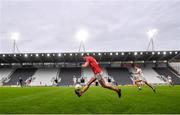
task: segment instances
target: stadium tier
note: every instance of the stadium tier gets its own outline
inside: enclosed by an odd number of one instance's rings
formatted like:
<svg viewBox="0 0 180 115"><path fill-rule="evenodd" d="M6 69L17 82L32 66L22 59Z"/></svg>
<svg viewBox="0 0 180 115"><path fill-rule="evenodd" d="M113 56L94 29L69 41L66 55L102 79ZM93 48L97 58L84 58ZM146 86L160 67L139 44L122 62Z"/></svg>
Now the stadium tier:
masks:
<svg viewBox="0 0 180 115"><path fill-rule="evenodd" d="M59 71L59 69L43 68L42 70L41 68L37 70L33 76L33 79L31 83L29 84L32 86L51 86L53 82L52 81L53 78L57 78Z"/></svg>
<svg viewBox="0 0 180 115"><path fill-rule="evenodd" d="M14 69L2 68L0 70L0 85L3 85L3 82L8 82L9 79L11 75L14 71Z"/></svg>
<svg viewBox="0 0 180 115"><path fill-rule="evenodd" d="M87 83L89 81L92 76L94 76L94 74L90 67L86 67L88 68L82 68L82 71L81 78L84 78L85 79L85 83ZM105 82L109 82L107 81L109 77L110 78L112 79L112 77L108 75L107 70L104 68L102 68L103 74L104 79L105 77Z"/></svg>
<svg viewBox="0 0 180 115"><path fill-rule="evenodd" d="M176 71L176 73L177 71L180 76L180 63L176 62L172 62L168 64Z"/></svg>
<svg viewBox="0 0 180 115"><path fill-rule="evenodd" d="M25 81L30 77L32 77L37 69L35 68L20 68L16 69L12 75L10 77L8 82L3 84L6 85L17 85L19 80L19 77L21 77L23 81Z"/></svg>
<svg viewBox="0 0 180 115"><path fill-rule="evenodd" d="M166 83L164 81L157 77L159 76L158 72L157 74L156 71L155 71L150 67L146 67L148 68L142 68L143 74L146 80L150 83L161 84Z"/></svg>
<svg viewBox="0 0 180 115"><path fill-rule="evenodd" d="M109 68L106 68L109 75L110 76L112 76L116 82L120 85L131 84L133 83L131 77L132 77L130 73L127 68L121 68L115 67L117 68L111 67L107 67Z"/></svg>
<svg viewBox="0 0 180 115"><path fill-rule="evenodd" d="M76 78L80 78L81 74L81 68L61 68L60 71L59 77L61 80L58 84L58 85L65 86L73 85L74 84L73 80L73 76L76 76Z"/></svg>
<svg viewBox="0 0 180 115"><path fill-rule="evenodd" d="M168 76L172 77L172 80L174 84L180 84L180 76L175 74L170 68L162 67L158 67L160 68L154 68L154 69L158 74L163 76L167 78Z"/></svg>
<svg viewBox="0 0 180 115"><path fill-rule="evenodd" d="M76 81L80 83L80 78L85 78L85 84L88 80L94 74L90 68L81 68L80 64L81 65L84 61L82 57L84 53L73 52L71 53L36 53L4 54L0 54L0 85L17 85L20 76L24 82L28 82L30 86L40 86L38 85L46 86L52 86L57 79L56 85L65 86L73 85ZM172 70L180 71L176 66L168 63L177 63L176 65L178 65L180 61L180 51L137 51L133 52L89 52L86 54L93 56L98 62L101 66L103 70L103 76L106 82L110 79L109 81L114 82L121 85L133 84L133 77L130 69L133 63L141 65L144 76L148 82L156 84L165 84L167 80L166 79L167 75L171 76L175 84L180 84L180 79L178 74L175 74Z"/></svg>

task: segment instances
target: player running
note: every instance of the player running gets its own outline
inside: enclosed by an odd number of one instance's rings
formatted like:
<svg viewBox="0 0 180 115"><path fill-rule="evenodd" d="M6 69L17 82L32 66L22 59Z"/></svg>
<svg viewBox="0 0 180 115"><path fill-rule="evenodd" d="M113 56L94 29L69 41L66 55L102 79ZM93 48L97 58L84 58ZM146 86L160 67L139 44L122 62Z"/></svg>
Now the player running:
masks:
<svg viewBox="0 0 180 115"><path fill-rule="evenodd" d="M118 97L121 97L121 89L117 88L114 87L106 83L105 82L104 77L103 79L103 74L102 70L98 64L94 57L86 55L84 55L83 58L85 61L85 63L81 66L84 68L88 66L90 66L94 74L94 76L92 76L88 83L83 87L81 91L79 91L75 90L75 93L80 97L87 91L91 84L97 80L98 80L102 87L105 88L115 91L118 95Z"/></svg>
<svg viewBox="0 0 180 115"><path fill-rule="evenodd" d="M173 84L171 76L168 75L167 78L167 82L169 85L170 86L174 86L174 84Z"/></svg>
<svg viewBox="0 0 180 115"><path fill-rule="evenodd" d="M21 77L17 78L19 79L19 84L21 87L22 89L23 87L23 81Z"/></svg>
<svg viewBox="0 0 180 115"><path fill-rule="evenodd" d="M138 84L142 82L143 82L153 90L153 92L156 92L155 88L147 82L143 75L141 68L140 68L135 65L133 65L133 67L135 71L133 74L134 74L134 82L136 86L137 86L140 91L141 89L141 84Z"/></svg>

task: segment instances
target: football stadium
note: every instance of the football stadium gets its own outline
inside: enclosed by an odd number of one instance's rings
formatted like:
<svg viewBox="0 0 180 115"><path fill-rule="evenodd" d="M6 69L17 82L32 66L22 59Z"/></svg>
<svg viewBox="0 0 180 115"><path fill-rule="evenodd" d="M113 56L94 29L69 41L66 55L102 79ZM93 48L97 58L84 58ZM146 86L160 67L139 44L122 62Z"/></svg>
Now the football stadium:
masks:
<svg viewBox="0 0 180 115"><path fill-rule="evenodd" d="M36 0L0 0L0 114L180 114L180 23L180 0L175 0L106 0Z"/></svg>

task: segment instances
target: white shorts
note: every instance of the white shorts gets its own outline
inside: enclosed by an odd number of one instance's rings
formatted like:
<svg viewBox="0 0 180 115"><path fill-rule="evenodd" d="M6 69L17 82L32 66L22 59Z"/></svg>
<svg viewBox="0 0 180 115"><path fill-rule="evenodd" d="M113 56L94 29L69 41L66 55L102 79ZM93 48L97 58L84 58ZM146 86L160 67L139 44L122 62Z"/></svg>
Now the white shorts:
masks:
<svg viewBox="0 0 180 115"><path fill-rule="evenodd" d="M139 80L146 81L146 79L142 76L140 77L134 77L134 80Z"/></svg>
<svg viewBox="0 0 180 115"><path fill-rule="evenodd" d="M95 77L98 81L102 79L103 73L104 72L100 72L100 73L94 75L94 79Z"/></svg>

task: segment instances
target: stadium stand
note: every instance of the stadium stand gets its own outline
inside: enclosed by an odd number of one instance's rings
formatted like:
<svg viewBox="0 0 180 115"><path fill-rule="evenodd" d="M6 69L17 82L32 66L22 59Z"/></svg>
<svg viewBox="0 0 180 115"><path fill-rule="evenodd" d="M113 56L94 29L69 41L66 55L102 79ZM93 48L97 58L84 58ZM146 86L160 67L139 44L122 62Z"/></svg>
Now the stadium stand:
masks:
<svg viewBox="0 0 180 115"><path fill-rule="evenodd" d="M94 76L94 74L90 67L86 67L88 68L83 68L82 71L82 76L80 77L88 78Z"/></svg>
<svg viewBox="0 0 180 115"><path fill-rule="evenodd" d="M37 70L33 77L34 80L32 81L30 85L33 86L50 86L54 83L52 83L52 78L56 78L58 75L58 73L59 69L49 68L41 68Z"/></svg>
<svg viewBox="0 0 180 115"><path fill-rule="evenodd" d="M5 82L9 80L9 78L14 71L14 69L6 68L1 68L0 71L0 83L2 86L4 81Z"/></svg>
<svg viewBox="0 0 180 115"><path fill-rule="evenodd" d="M129 72L127 68L123 68L115 67L117 68L113 67L115 68L111 67L107 67L106 69L108 73L109 76L113 77L116 82L120 85L132 84L133 83L131 78L131 74Z"/></svg>
<svg viewBox="0 0 180 115"><path fill-rule="evenodd" d="M180 76L180 63L176 62L172 62L168 64L173 68L173 69L177 71Z"/></svg>
<svg viewBox="0 0 180 115"><path fill-rule="evenodd" d="M66 86L73 85L74 84L73 79L74 74L76 77L76 78L80 78L81 74L81 68L75 67L77 68L62 68L60 69L59 78L61 78L61 81L57 84L61 86Z"/></svg>
<svg viewBox="0 0 180 115"><path fill-rule="evenodd" d="M158 84L164 84L165 83L162 79L158 78L159 74L158 76L158 72L157 74L152 68L148 67L146 68L142 68L143 74L145 78L149 83Z"/></svg>
<svg viewBox="0 0 180 115"><path fill-rule="evenodd" d="M85 79L85 83L88 83L86 82L90 80L90 77L94 76L94 74L90 67L86 67L88 68L82 68L82 72L80 80L82 77ZM79 79L78 81L80 81Z"/></svg>
<svg viewBox="0 0 180 115"><path fill-rule="evenodd" d="M81 77L85 78L86 81L85 84L88 80L89 82L89 80L93 75L94 77L94 74L91 68L89 67L85 68L83 68L82 71L82 76ZM108 78L108 77L112 79L111 76L108 75L106 68L102 68L103 76L106 83Z"/></svg>
<svg viewBox="0 0 180 115"><path fill-rule="evenodd" d="M25 81L30 77L32 77L37 69L35 68L18 68L18 70L17 68L11 76L10 75L10 80L6 83L2 84L5 85L17 85L19 77L21 77L24 83L24 81Z"/></svg>
<svg viewBox="0 0 180 115"><path fill-rule="evenodd" d="M160 67L158 68L152 68L160 75L162 75L166 77L166 79L168 75L172 77L172 80L174 84L180 84L180 78L169 69L170 68L164 67Z"/></svg>
<svg viewBox="0 0 180 115"><path fill-rule="evenodd" d="M53 82L57 81L55 85L71 85L73 84L73 76L75 75L78 79L74 80L78 82L80 77L85 77L86 82L93 74L92 70L89 68L82 70L82 76L81 74L81 70L80 66L83 61L82 58L82 52L67 52L61 53L20 53L16 54L10 53L0 54L0 68L21 68L23 69L18 69L11 72L5 72L5 70L0 71L0 86L3 78L3 85L16 85L19 77L23 77L21 78L25 81L29 81L27 83L34 86L39 85L45 85L49 85ZM100 60L101 67L104 67L103 70L105 81L107 76L109 80L115 83L117 82L121 85L132 84L132 77L130 73L126 67L128 67L133 63L137 63L142 65L142 67L151 67L150 69L148 68L142 69L146 79L151 83L161 83L165 82L167 73L170 73L170 76L173 77L173 81L179 84L179 80L177 72L171 71L176 69L173 69L168 66L169 62L177 63L177 71L180 71L179 66L180 55L180 51L152 51L154 52L148 51L124 51L122 52L87 52L88 54L93 56L95 59ZM153 70L152 67L165 67L163 66L171 68L165 73L161 72L162 70L159 72ZM48 68L55 68L53 67L62 68L54 71L55 72L48 71ZM6 78L2 77L3 71L8 74ZM47 68L41 71L38 69L37 73L35 68ZM174 63L172 67L176 68Z"/></svg>

